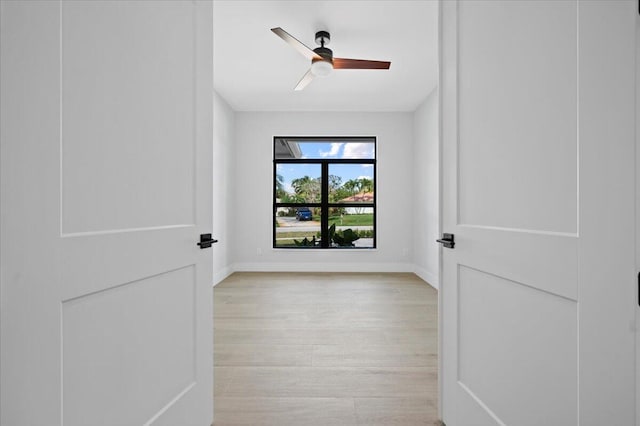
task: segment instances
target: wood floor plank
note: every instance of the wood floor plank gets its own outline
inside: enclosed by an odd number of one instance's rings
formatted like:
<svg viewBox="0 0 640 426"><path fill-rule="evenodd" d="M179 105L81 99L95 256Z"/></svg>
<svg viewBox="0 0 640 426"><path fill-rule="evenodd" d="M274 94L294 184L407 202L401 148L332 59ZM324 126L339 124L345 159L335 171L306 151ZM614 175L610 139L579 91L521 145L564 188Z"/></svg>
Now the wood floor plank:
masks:
<svg viewBox="0 0 640 426"><path fill-rule="evenodd" d="M214 357L217 366L312 366L313 345L287 345L265 344L231 344L221 343L214 346Z"/></svg>
<svg viewBox="0 0 640 426"><path fill-rule="evenodd" d="M365 426L430 426L441 425L437 418L437 406L433 399L425 398L355 398L355 406L358 425Z"/></svg>
<svg viewBox="0 0 640 426"><path fill-rule="evenodd" d="M214 366L215 426L253 425L257 426L318 425L354 426L437 425L437 291L412 274L341 273L234 273L214 288Z"/></svg>
<svg viewBox="0 0 640 426"><path fill-rule="evenodd" d="M413 368L405 367L384 368L380 367L365 368L355 367L349 368L301 367L236 367L233 379L221 396L250 397L375 397L434 397L437 391L437 372L436 368L418 367Z"/></svg>
<svg viewBox="0 0 640 426"><path fill-rule="evenodd" d="M328 426L354 426L358 424L354 407L354 401L350 398L239 398L220 397L213 400L216 408L216 415L215 426Z"/></svg>
<svg viewBox="0 0 640 426"><path fill-rule="evenodd" d="M398 345L364 345L348 344L344 345L317 345L313 346L312 367L394 367L400 365L406 367L428 367L437 368L437 355L433 346L408 344Z"/></svg>
<svg viewBox="0 0 640 426"><path fill-rule="evenodd" d="M432 303L415 303L410 305L406 304L401 305L393 304L388 301L384 303L363 303L355 304L339 303L327 304L319 303L315 305L317 314L330 313L353 313L388 314L393 314L399 317L407 317L415 319L422 316L437 314L437 300Z"/></svg>
<svg viewBox="0 0 640 426"><path fill-rule="evenodd" d="M214 364L214 396L219 395L224 393L232 379L233 375L235 371L228 367L224 367L218 366Z"/></svg>
<svg viewBox="0 0 640 426"><path fill-rule="evenodd" d="M304 328L279 328L275 329L262 327L254 328L229 329L221 327L215 329L214 338L214 346L220 344L253 344L297 345L344 344L350 342L368 344L384 344L388 343L384 330L374 329L364 329L358 330L347 328L316 328L312 329ZM299 324L291 324L295 327Z"/></svg>
<svg viewBox="0 0 640 426"><path fill-rule="evenodd" d="M279 317L292 314L304 314L311 315L316 313L317 309L317 304L313 303L305 304L293 304L289 303L283 304L248 304L224 303L215 305L214 314L214 318L260 317L268 318L271 317Z"/></svg>
<svg viewBox="0 0 640 426"><path fill-rule="evenodd" d="M377 317L373 315L350 315L345 317L327 318L310 318L304 315L293 314L286 317L280 318L257 318L253 317L241 318L216 318L215 323L214 330L225 329L281 329L290 327L293 323L297 328L314 329L325 329L347 327L350 329L372 329L395 328L406 329L415 327L417 320L396 319Z"/></svg>
<svg viewBox="0 0 640 426"><path fill-rule="evenodd" d="M426 345L432 347L437 353L438 335L438 331L437 327L426 327L420 328L385 329L381 330L385 337L386 342L391 345L412 344Z"/></svg>

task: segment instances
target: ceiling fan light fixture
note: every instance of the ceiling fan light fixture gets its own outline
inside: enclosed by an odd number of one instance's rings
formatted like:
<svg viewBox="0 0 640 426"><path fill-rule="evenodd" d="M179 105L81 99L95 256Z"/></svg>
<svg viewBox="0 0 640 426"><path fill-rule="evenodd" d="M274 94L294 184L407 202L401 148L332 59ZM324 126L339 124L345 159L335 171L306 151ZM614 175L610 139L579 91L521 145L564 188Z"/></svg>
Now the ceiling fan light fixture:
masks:
<svg viewBox="0 0 640 426"><path fill-rule="evenodd" d="M314 76L320 77L324 77L329 75L333 69L331 62L326 60L317 60L312 63L311 67L311 71Z"/></svg>

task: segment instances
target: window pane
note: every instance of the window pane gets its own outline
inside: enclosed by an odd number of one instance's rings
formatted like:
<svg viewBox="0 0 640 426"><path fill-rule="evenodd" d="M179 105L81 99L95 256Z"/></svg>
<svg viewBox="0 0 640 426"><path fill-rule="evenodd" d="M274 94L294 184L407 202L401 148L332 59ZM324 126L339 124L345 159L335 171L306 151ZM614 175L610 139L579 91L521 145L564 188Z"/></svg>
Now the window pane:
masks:
<svg viewBox="0 0 640 426"><path fill-rule="evenodd" d="M308 138L299 139L291 138L276 138L275 141L274 151L276 159L375 159L375 144L373 138L365 138L342 140L336 138L329 141L315 140Z"/></svg>
<svg viewBox="0 0 640 426"><path fill-rule="evenodd" d="M277 164L276 169L276 182L275 182L277 202L286 203L319 203L321 200L321 166L318 164L296 164L289 163L285 164Z"/></svg>
<svg viewBox="0 0 640 426"><path fill-rule="evenodd" d="M366 203L373 204L374 200L373 164L329 164L329 203Z"/></svg>
<svg viewBox="0 0 640 426"><path fill-rule="evenodd" d="M302 207L295 208L290 208L280 207L276 209L276 248L293 247L297 248L301 247L316 248L320 248L320 208L306 207Z"/></svg>
<svg viewBox="0 0 640 426"><path fill-rule="evenodd" d="M359 213L344 213L336 214L334 209L333 214L330 214L329 221L330 230L333 227L332 247L361 247L370 248L374 247L374 211L372 207L357 208L363 212Z"/></svg>

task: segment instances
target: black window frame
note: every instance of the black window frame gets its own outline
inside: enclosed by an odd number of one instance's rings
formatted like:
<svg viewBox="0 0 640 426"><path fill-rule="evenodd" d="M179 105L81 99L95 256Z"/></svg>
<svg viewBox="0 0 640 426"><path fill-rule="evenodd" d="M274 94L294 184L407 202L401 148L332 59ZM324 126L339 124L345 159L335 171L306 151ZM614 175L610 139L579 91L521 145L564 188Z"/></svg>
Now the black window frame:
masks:
<svg viewBox="0 0 640 426"><path fill-rule="evenodd" d="M351 136L347 137L325 136L312 137L306 136L302 137L296 136L273 136L273 172L272 181L273 193L272 248L277 249L335 249L368 250L377 249L377 138L373 136ZM321 164L321 201L317 203L288 203L278 202L276 196L276 190L277 168L278 164ZM330 208L350 208L349 207L361 208L371 207L373 211L373 245L369 247L333 247L329 245L329 214ZM320 228L321 232L320 245L313 247L292 246L282 247L277 247L276 234L277 210L282 207L287 208L305 207L314 208L319 207L321 211L321 223ZM373 203L329 203L329 166L334 164L373 164ZM293 140L303 142L321 142L332 143L341 142L346 143L361 142L374 143L374 159L368 159L276 159L276 141L280 139Z"/></svg>

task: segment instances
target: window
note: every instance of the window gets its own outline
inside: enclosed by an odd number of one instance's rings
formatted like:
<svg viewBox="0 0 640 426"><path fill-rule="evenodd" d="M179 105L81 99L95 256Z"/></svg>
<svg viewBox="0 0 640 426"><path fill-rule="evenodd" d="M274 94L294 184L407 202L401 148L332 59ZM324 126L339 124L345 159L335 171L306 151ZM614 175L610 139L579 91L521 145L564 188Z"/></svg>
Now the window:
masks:
<svg viewBox="0 0 640 426"><path fill-rule="evenodd" d="M332 248L367 249L376 248L376 199L375 195L376 157L376 137L274 137L273 216L273 248L328 249Z"/></svg>

